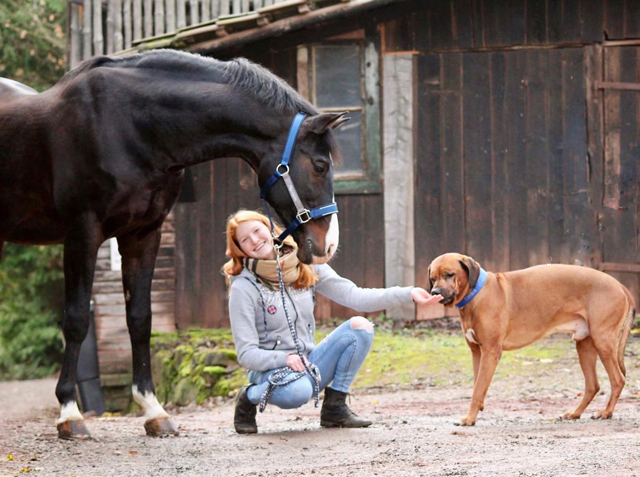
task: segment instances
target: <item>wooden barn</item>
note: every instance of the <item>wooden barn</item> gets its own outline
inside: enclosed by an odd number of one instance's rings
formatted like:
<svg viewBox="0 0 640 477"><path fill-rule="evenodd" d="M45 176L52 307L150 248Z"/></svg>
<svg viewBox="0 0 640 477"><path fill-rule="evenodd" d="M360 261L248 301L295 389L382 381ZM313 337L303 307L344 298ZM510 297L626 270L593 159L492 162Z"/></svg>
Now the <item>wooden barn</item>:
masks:
<svg viewBox="0 0 640 477"><path fill-rule="evenodd" d="M244 56L273 70L323 111L349 111L352 119L339 133L346 159L337 166L336 186L341 234L340 252L332 263L339 273L366 287L414 284L427 286L427 266L436 255L453 250L473 256L489 271L504 271L544 263L568 263L597 268L613 275L630 288L640 304L640 122L640 1L620 0L293 0L275 4L268 0L113 0L107 3L75 0L71 4L71 57L74 62L104 52L123 54L159 47L176 48L222 59ZM193 168L184 194L174 211L175 248L171 270L161 267L157 279L175 281L171 297L173 317L165 325L179 328L228 326L226 291L220 268L224 261L224 219L240 207L259 208L257 181L250 168L237 159L203 164ZM389 310L393 318L428 319L446 315L443 307ZM318 302L318 320L348 316L353 312L325 301ZM101 363L109 338L107 319L102 321L97 290L97 330L101 340ZM122 367L103 368L103 372L126 372L127 354L120 352Z"/></svg>

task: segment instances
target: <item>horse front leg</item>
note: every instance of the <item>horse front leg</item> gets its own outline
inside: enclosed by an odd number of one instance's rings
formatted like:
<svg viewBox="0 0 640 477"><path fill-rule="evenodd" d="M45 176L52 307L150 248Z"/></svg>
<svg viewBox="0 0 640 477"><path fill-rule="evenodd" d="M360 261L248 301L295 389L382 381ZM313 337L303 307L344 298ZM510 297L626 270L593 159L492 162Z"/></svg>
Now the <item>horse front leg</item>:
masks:
<svg viewBox="0 0 640 477"><path fill-rule="evenodd" d="M151 289L156 257L160 243L161 231L157 229L143 235L133 234L118 238L120 252L122 256L122 271L126 308L127 323L132 347L133 369L133 380L132 391L134 399L141 407L145 414L145 429L148 435L157 436L178 435L178 430L157 400L151 370L150 340L152 323L151 304Z"/></svg>
<svg viewBox="0 0 640 477"><path fill-rule="evenodd" d="M92 214L80 218L69 230L66 235L64 245L65 301L65 311L62 325L65 347L62 369L56 389L56 395L61 406L60 417L57 422L58 436L66 439L87 437L89 434L77 404L76 386L77 382L77 368L80 349L88 331L90 320L90 303L97 253L102 241L99 225Z"/></svg>

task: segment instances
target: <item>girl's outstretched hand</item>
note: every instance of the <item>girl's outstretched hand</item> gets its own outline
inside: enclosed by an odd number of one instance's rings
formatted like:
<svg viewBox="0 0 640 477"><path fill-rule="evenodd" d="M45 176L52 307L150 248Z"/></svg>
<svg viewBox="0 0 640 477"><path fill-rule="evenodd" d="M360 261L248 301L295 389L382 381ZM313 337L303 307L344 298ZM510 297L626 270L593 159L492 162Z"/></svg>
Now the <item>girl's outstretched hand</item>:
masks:
<svg viewBox="0 0 640 477"><path fill-rule="evenodd" d="M415 287L411 290L411 294L413 301L419 305L428 305L441 302L440 301L444 298L440 295L432 295L428 293L425 289L419 287Z"/></svg>

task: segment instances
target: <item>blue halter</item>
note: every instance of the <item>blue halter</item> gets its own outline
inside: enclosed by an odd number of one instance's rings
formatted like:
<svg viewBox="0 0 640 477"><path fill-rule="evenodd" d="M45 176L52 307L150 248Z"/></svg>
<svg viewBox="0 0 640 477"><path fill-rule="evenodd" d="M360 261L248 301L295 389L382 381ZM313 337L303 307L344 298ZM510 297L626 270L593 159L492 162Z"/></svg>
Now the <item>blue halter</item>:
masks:
<svg viewBox="0 0 640 477"><path fill-rule="evenodd" d="M480 268L479 275L474 288L464 297L462 301L461 301L455 305L458 308L462 308L468 304L480 291L485 284L487 279L487 274L484 269Z"/></svg>
<svg viewBox="0 0 640 477"><path fill-rule="evenodd" d="M297 192L289 174L289 164L299 130L302 123L306 116L304 113L298 113L294 118L291 126L281 161L276 167L275 171L266 182L261 189L260 198L262 199L271 223L271 231L274 236L273 222L266 199L267 194L271 187L276 184L279 179L282 178L296 207L297 213L295 218L277 238L280 243L288 236L294 232L300 225L308 222L311 220L339 212L335 202L310 210L304 207Z"/></svg>

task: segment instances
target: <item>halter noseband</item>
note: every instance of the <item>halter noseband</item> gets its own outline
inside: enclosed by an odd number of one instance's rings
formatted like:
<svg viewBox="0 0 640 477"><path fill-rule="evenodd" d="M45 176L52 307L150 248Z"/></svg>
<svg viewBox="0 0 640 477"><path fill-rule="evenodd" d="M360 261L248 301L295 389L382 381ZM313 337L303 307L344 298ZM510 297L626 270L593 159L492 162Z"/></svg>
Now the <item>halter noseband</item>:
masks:
<svg viewBox="0 0 640 477"><path fill-rule="evenodd" d="M295 145L298 132L303 121L307 116L302 113L298 113L294 118L291 126L281 161L276 167L275 171L270 177L261 189L260 197L263 201L271 223L272 235L274 235L273 222L266 199L267 193L278 180L282 178L297 210L297 214L295 218L277 238L280 243L288 236L294 232L300 225L308 222L313 219L319 218L339 212L335 202L309 210L302 203L291 178L289 172L289 164L293 150Z"/></svg>

